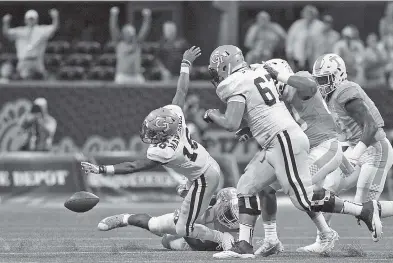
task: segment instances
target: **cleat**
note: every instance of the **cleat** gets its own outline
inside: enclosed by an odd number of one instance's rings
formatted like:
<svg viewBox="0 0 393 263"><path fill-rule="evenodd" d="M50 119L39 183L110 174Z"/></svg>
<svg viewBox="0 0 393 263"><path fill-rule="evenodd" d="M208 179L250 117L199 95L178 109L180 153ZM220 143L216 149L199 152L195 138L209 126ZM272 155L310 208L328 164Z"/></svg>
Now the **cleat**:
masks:
<svg viewBox="0 0 393 263"><path fill-rule="evenodd" d="M239 241L236 241L233 245L231 249L226 251L220 252L213 255L213 258L218 259L239 258L244 259L251 258L255 258L255 256L253 252L253 246L247 242L243 240Z"/></svg>
<svg viewBox="0 0 393 263"><path fill-rule="evenodd" d="M120 215L116 215L104 218L98 225L98 229L101 231L108 231L117 228L128 226L128 223L124 223L125 220L124 219L125 216L129 217L131 215L129 214L118 214Z"/></svg>
<svg viewBox="0 0 393 263"><path fill-rule="evenodd" d="M231 233L225 232L223 234L223 239L221 243L221 248L222 246L223 251L227 251L231 249L234 243L235 243L233 235L229 234Z"/></svg>
<svg viewBox="0 0 393 263"><path fill-rule="evenodd" d="M357 218L365 223L369 230L372 234L372 238L374 242L378 242L382 237L383 232L382 231L382 223L380 217L380 211L378 202L376 200L372 200L367 202L363 204L363 208L360 215Z"/></svg>
<svg viewBox="0 0 393 263"><path fill-rule="evenodd" d="M265 257L275 254L278 254L284 251L284 248L282 244L278 239L274 240L265 240L267 239L263 240L263 244L258 248L254 254L260 256L258 255Z"/></svg>
<svg viewBox="0 0 393 263"><path fill-rule="evenodd" d="M322 233L318 234L316 241L316 242L310 245L296 249L297 252L306 253L314 253L318 254L325 255L332 251L334 247L335 243L339 238L339 237L338 233L334 230L332 228L332 231L328 233Z"/></svg>

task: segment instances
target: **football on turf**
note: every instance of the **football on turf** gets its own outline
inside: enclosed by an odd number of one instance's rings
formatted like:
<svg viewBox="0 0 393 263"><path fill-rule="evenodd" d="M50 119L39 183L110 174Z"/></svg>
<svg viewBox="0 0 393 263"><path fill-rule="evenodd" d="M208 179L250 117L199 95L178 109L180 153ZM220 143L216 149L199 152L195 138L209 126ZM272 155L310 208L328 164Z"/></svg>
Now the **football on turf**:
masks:
<svg viewBox="0 0 393 263"><path fill-rule="evenodd" d="M96 206L99 201L99 197L91 193L83 191L73 194L64 204L64 206L68 209L74 212L81 213L86 212L90 210L95 206Z"/></svg>

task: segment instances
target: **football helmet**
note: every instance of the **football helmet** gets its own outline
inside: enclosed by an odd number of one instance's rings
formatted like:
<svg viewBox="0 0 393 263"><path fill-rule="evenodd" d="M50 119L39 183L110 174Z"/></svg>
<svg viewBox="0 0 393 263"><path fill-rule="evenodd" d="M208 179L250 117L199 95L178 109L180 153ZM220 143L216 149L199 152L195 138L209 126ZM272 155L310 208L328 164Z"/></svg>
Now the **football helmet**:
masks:
<svg viewBox="0 0 393 263"><path fill-rule="evenodd" d="M216 197L217 201L214 207L216 217L220 224L229 228L230 229L239 229L239 210L238 203L237 192L236 188L230 187L222 189L218 192Z"/></svg>
<svg viewBox="0 0 393 263"><path fill-rule="evenodd" d="M179 127L180 120L179 116L171 110L163 107L154 110L145 118L142 124L140 132L140 137L144 143L152 144L156 144L165 141L168 137L172 136L177 133L178 125Z"/></svg>
<svg viewBox="0 0 393 263"><path fill-rule="evenodd" d="M312 74L314 78L323 97L325 97L336 89L338 85L347 79L347 75L346 68L344 61L341 57L335 54L331 53L332 54L326 54L319 57L315 62L313 66L313 70Z"/></svg>
<svg viewBox="0 0 393 263"><path fill-rule="evenodd" d="M282 72L290 74L292 74L294 73L288 62L282 59L272 59L265 62L266 64L278 72ZM277 80L274 81L278 92L281 95L283 95L284 90L287 85L287 84Z"/></svg>
<svg viewBox="0 0 393 263"><path fill-rule="evenodd" d="M216 48L212 53L210 57L210 61L208 69L210 74L212 78L212 82L215 87L217 87L221 81L225 79L234 72L244 67L248 66L244 59L243 53L238 47L231 45L224 45Z"/></svg>

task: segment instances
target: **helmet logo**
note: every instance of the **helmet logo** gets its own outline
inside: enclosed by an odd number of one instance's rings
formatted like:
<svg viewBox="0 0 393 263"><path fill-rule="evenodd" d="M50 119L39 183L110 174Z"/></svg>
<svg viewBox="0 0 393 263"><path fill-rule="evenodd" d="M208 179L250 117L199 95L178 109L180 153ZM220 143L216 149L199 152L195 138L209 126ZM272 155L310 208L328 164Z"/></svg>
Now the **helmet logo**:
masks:
<svg viewBox="0 0 393 263"><path fill-rule="evenodd" d="M160 128L164 128L163 132L164 131L165 132L169 130L169 124L172 124L173 122L170 118L156 117L155 124L155 126Z"/></svg>
<svg viewBox="0 0 393 263"><path fill-rule="evenodd" d="M227 52L223 52L221 55L219 51L216 51L212 56L211 63L220 65L219 64L223 63L223 58L229 56L229 53Z"/></svg>

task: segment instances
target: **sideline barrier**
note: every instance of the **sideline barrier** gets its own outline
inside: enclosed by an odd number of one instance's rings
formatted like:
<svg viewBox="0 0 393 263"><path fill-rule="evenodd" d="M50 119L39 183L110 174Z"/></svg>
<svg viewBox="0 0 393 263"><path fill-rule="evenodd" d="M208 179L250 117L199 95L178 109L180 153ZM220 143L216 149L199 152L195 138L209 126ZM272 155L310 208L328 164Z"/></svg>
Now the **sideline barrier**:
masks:
<svg viewBox="0 0 393 263"><path fill-rule="evenodd" d="M24 195L40 197L44 198L53 195L69 195L77 191L89 190L85 178L80 169L80 162L88 160L81 154L58 154L54 155L50 153L26 152L13 152L0 155L0 194L4 200L11 197Z"/></svg>

